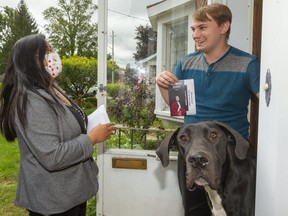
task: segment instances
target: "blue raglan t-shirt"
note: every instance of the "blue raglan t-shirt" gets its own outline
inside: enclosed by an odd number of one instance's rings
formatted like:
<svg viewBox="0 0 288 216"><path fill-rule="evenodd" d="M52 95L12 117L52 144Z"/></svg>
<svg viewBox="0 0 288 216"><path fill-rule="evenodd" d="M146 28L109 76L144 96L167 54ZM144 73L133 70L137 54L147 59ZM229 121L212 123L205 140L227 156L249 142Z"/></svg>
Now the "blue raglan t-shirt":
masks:
<svg viewBox="0 0 288 216"><path fill-rule="evenodd" d="M206 60L202 52L198 51L187 55L181 58L178 63L176 69L176 76L179 80L188 79L194 79L196 106L196 115L189 115L184 117L184 124L188 124L205 121L213 121L215 120L225 122L245 137L248 138L249 123L247 118L249 101L251 94L255 94L259 92L260 63L255 56L235 48L231 46L224 56L217 61L209 65Z"/></svg>

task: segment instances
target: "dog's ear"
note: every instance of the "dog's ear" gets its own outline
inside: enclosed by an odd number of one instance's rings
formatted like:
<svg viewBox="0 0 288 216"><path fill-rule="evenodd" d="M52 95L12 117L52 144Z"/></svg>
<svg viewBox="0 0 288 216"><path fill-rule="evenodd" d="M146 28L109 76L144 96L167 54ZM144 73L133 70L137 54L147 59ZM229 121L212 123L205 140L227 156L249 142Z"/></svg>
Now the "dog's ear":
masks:
<svg viewBox="0 0 288 216"><path fill-rule="evenodd" d="M243 160L246 158L247 152L249 148L249 142L239 133L228 125L222 122L213 121L220 127L220 128L229 134L233 137L234 137L235 141L236 141L235 154L239 159Z"/></svg>
<svg viewBox="0 0 288 216"><path fill-rule="evenodd" d="M160 159L163 166L163 167L167 167L169 163L169 152L172 146L176 146L177 144L177 135L179 131L180 127L179 127L172 133L166 136L162 142L161 142L160 146L156 149L156 153L159 158Z"/></svg>

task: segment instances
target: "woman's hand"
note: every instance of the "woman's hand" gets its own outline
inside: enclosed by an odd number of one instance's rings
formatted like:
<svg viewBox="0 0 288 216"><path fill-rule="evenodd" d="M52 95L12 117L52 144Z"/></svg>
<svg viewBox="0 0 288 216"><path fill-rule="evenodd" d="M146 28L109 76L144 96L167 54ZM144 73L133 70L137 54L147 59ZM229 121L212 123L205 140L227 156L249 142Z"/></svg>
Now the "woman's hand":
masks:
<svg viewBox="0 0 288 216"><path fill-rule="evenodd" d="M114 126L116 124L114 123L108 123L104 124L100 124L96 126L87 134L91 140L93 144L99 143L104 141L108 139L115 131L116 130Z"/></svg>
<svg viewBox="0 0 288 216"><path fill-rule="evenodd" d="M173 73L172 73L168 71L164 71L162 72L156 76L156 82L158 86L163 88L168 89L168 87L172 84L173 84L178 81L178 80Z"/></svg>

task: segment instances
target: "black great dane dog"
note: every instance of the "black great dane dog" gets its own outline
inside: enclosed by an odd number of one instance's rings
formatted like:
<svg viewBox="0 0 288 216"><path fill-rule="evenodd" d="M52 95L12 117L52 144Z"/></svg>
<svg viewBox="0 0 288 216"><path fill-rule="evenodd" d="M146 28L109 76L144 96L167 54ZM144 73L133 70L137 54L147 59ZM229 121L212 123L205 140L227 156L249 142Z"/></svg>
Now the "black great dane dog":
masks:
<svg viewBox="0 0 288 216"><path fill-rule="evenodd" d="M168 166L169 162L169 151L173 146L177 146L179 150L179 154L183 157L186 165L186 185L188 190L192 190L196 187L203 187L206 191L213 216L254 216L255 196L256 162L251 152L248 141L242 137L239 133L227 125L221 122L202 122L200 123L190 124L177 129L177 130L166 137L156 151L157 156L159 157L164 167Z"/></svg>

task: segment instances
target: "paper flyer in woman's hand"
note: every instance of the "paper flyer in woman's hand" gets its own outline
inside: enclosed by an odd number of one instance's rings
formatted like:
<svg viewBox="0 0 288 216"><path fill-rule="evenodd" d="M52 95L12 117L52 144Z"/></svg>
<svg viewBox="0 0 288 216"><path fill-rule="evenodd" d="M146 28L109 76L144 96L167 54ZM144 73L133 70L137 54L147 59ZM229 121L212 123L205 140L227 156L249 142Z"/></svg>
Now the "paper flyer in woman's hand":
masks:
<svg viewBox="0 0 288 216"><path fill-rule="evenodd" d="M91 131L94 127L100 124L109 123L110 121L104 105L100 105L95 111L88 116L88 120L87 133Z"/></svg>

